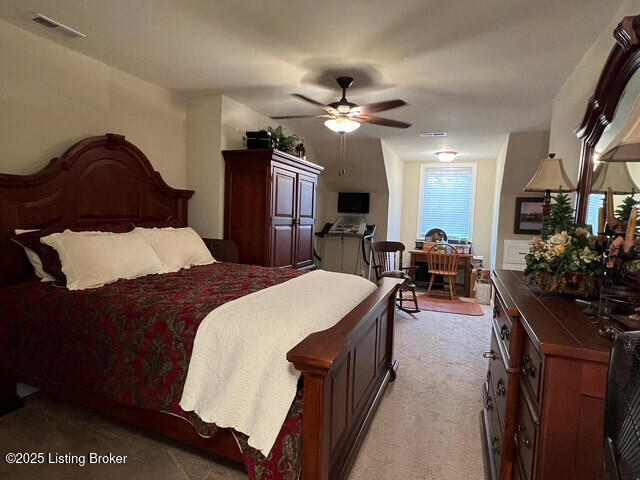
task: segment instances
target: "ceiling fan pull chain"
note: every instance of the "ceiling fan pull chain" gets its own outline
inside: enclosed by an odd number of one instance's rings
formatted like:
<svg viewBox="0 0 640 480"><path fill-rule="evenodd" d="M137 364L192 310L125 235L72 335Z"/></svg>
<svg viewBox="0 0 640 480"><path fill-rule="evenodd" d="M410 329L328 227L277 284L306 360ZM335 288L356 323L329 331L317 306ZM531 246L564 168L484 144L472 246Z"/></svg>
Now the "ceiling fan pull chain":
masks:
<svg viewBox="0 0 640 480"><path fill-rule="evenodd" d="M346 169L345 171L344 166L346 151L346 137L344 134L340 134L340 143L339 162L339 166L338 177L342 176L346 174Z"/></svg>
<svg viewBox="0 0 640 480"><path fill-rule="evenodd" d="M343 142L343 168L342 172L343 176L346 175L346 170L345 166L346 162L346 144L347 138L346 134L342 134Z"/></svg>

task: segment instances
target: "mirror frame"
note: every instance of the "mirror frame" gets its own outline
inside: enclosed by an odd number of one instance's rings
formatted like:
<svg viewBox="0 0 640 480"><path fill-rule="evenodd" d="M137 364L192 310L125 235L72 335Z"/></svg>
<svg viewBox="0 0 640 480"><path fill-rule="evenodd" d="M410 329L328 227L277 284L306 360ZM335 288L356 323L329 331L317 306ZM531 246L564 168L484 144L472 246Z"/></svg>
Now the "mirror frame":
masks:
<svg viewBox="0 0 640 480"><path fill-rule="evenodd" d="M578 186L576 214L576 223L581 224L585 223L586 219L594 165L593 157L595 148L605 129L612 122L627 85L636 71L640 69L640 15L623 18L612 34L617 44L612 49L601 73L594 94L590 99L582 121L575 131L578 138L582 141Z"/></svg>

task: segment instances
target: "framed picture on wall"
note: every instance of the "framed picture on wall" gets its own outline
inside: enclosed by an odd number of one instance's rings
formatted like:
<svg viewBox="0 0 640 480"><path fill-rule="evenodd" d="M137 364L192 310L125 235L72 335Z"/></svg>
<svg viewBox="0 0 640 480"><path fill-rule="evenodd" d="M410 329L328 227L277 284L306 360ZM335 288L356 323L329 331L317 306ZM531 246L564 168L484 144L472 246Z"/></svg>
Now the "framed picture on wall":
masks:
<svg viewBox="0 0 640 480"><path fill-rule="evenodd" d="M516 203L515 216L514 233L519 234L531 234L538 235L541 233L543 216L543 197L516 197Z"/></svg>

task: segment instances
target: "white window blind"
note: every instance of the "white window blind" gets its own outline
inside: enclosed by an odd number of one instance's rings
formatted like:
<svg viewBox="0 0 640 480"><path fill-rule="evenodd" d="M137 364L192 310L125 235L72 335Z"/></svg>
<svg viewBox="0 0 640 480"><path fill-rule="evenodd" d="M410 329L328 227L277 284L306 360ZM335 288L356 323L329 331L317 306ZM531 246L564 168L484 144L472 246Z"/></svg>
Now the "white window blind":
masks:
<svg viewBox="0 0 640 480"><path fill-rule="evenodd" d="M474 202L474 193L475 171L472 166L429 167L425 166L422 170L422 190L420 194L420 200L419 237L423 237L431 228L439 228L445 231L448 237L466 238L471 241L472 231L472 218Z"/></svg>
<svg viewBox="0 0 640 480"><path fill-rule="evenodd" d="M598 230L598 214L599 210L603 203L604 194L590 194L587 214L587 218L586 223L592 227L592 232L595 234L600 233L596 230Z"/></svg>

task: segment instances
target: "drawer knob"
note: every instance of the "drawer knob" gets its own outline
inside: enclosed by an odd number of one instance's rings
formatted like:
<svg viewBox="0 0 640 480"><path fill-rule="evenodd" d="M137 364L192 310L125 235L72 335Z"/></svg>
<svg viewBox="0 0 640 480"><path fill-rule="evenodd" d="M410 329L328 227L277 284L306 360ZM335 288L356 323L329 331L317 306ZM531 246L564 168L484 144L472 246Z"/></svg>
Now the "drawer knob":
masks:
<svg viewBox="0 0 640 480"><path fill-rule="evenodd" d="M522 369L523 373L525 376L529 376L533 378L536 376L537 371L536 367L531 359L529 355L525 355L522 359Z"/></svg>
<svg viewBox="0 0 640 480"><path fill-rule="evenodd" d="M498 396L504 396L506 393L506 389L504 384L504 380L501 378L500 378L497 383L497 392L496 392Z"/></svg>
<svg viewBox="0 0 640 480"><path fill-rule="evenodd" d="M495 319L497 318L499 313L498 308L498 307L499 306L495 305L493 311L493 318Z"/></svg>
<svg viewBox="0 0 640 480"><path fill-rule="evenodd" d="M483 356L485 359L489 359L494 360L497 358L492 349L491 351L485 352L484 351Z"/></svg>
<svg viewBox="0 0 640 480"><path fill-rule="evenodd" d="M522 424L518 424L516 427L516 432L514 436L515 443L519 447L522 445L527 448L531 447L530 446L530 442L528 438L524 437L525 430L525 426Z"/></svg>
<svg viewBox="0 0 640 480"><path fill-rule="evenodd" d="M491 396L487 395L485 403L485 407L487 410L491 410L493 409L492 400Z"/></svg>
<svg viewBox="0 0 640 480"><path fill-rule="evenodd" d="M510 334L508 326L505 324L504 326L503 324L500 330L500 336L501 340L506 341L504 340L509 340Z"/></svg>
<svg viewBox="0 0 640 480"><path fill-rule="evenodd" d="M495 435L492 439L491 446L491 450L494 455L498 455L500 454L500 450L499 439L498 435Z"/></svg>

